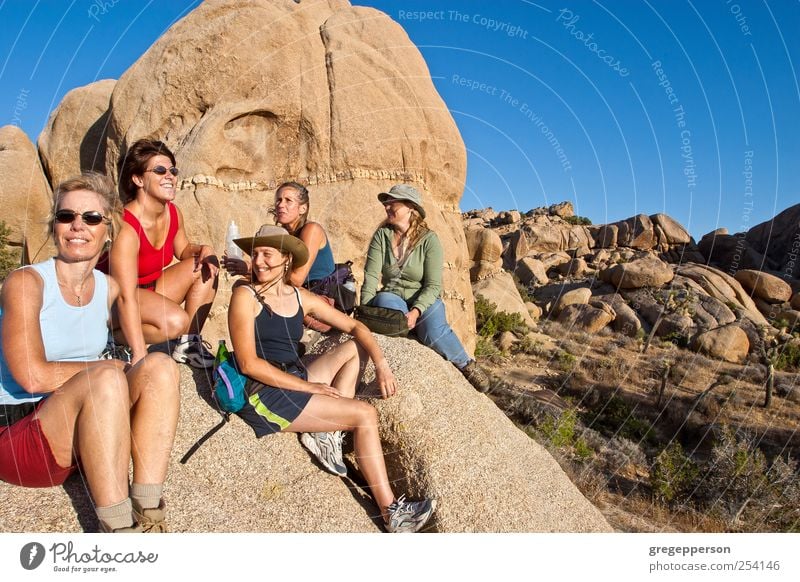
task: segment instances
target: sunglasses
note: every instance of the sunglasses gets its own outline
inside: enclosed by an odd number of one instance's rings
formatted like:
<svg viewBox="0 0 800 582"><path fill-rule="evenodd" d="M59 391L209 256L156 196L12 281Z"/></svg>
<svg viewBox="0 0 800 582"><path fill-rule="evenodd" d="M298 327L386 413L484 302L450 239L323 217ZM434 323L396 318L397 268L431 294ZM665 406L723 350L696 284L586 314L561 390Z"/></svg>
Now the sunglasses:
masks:
<svg viewBox="0 0 800 582"><path fill-rule="evenodd" d="M180 173L177 167L173 166L169 168L163 167L165 166L158 165L149 170L145 170L145 172L152 172L157 175L162 176L168 172L174 176L176 176Z"/></svg>
<svg viewBox="0 0 800 582"><path fill-rule="evenodd" d="M104 216L99 211L88 211L81 213L67 209L60 209L54 214L55 222L63 224L72 224L79 215L85 225L94 226L101 224L102 222L111 223L110 219Z"/></svg>

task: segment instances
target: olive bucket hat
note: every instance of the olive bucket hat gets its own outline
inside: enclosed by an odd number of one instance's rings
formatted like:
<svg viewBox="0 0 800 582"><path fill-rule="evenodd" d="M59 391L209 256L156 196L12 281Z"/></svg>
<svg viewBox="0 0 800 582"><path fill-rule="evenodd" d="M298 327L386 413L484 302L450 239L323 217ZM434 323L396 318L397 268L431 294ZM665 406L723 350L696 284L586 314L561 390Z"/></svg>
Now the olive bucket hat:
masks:
<svg viewBox="0 0 800 582"><path fill-rule="evenodd" d="M283 228L279 226L265 224L260 227L255 236L236 239L232 241L246 253L251 256L253 255L253 249L257 247L271 247L291 254L293 258L292 267L299 267L305 264L308 260L309 254L306 246L301 239L291 235Z"/></svg>
<svg viewBox="0 0 800 582"><path fill-rule="evenodd" d="M378 194L378 199L382 204L389 200L397 200L409 202L415 206L423 219L427 216L426 215L422 202L421 194L413 186L406 184L400 184L392 187L389 191Z"/></svg>

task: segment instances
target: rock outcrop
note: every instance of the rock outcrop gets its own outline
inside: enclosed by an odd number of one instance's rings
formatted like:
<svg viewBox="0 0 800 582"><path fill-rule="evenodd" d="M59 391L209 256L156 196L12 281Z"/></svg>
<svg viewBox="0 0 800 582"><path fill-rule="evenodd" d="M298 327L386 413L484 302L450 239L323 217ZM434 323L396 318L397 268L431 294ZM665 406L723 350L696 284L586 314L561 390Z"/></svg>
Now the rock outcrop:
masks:
<svg viewBox="0 0 800 582"><path fill-rule="evenodd" d="M542 447L514 426L489 398L476 392L451 364L413 340L378 338L402 386L395 398L375 401L379 412L382 440L390 478L396 493L415 497L428 494L439 501L429 530L443 532L488 532L611 531L601 513L582 496L551 456ZM292 434L279 434L257 440L250 429L236 417L200 448L185 466L177 462L181 455L221 418L207 402L209 387L203 374L181 367L182 402L179 426L166 488L169 523L174 532L380 532L376 508L358 478L355 482L330 475L317 467ZM29 490L0 483L0 521L3 531L74 532L97 527L91 506L79 477L62 487ZM349 473L355 476L354 458L348 454Z"/></svg>
<svg viewBox="0 0 800 582"><path fill-rule="evenodd" d="M9 243L23 247L23 257L30 261L43 260L53 254L54 248L48 236L47 221L52 207L52 192L43 172L35 147L21 129L11 124L0 129L0 208L5 209L1 218L10 229Z"/></svg>

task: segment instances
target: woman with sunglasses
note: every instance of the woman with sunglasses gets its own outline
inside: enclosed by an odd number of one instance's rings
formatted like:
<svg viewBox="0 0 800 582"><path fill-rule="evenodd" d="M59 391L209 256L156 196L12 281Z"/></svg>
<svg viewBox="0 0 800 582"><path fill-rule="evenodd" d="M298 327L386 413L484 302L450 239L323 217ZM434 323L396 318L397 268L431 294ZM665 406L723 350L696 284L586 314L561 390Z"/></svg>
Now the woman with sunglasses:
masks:
<svg viewBox="0 0 800 582"><path fill-rule="evenodd" d="M110 274L120 282L122 293L118 311L120 324L124 327L132 321L140 322L142 332L129 340L134 362L145 353L145 345L176 340L171 356L177 361L199 368L213 367L214 358L202 341L201 331L210 311L217 289L219 264L211 246L191 243L186 235L182 214L175 204L178 171L173 154L163 142L152 140L139 140L132 145L120 162L120 192L124 205L123 226L110 252Z"/></svg>
<svg viewBox="0 0 800 582"><path fill-rule="evenodd" d="M79 466L90 491L103 532L166 532L162 493L178 418L179 398L177 365L164 353L149 354L133 366L117 360L99 360L107 339L110 308L119 295L119 284L94 268L105 246L115 236L113 217L119 212L116 192L108 179L95 173L63 182L56 189L50 227L57 251L55 258L13 271L2 287L0 307L0 480L27 487L60 486ZM131 458L133 462L133 482L129 485L128 474Z"/></svg>
<svg viewBox="0 0 800 582"><path fill-rule="evenodd" d="M263 225L254 237L237 239L233 242L251 257L250 281L236 284L233 291L228 316L229 329L238 369L248 378L245 387L249 400L238 414L254 431L259 438L280 431L301 433L301 442L329 472L341 476L348 473L342 457L342 431L352 431L358 464L381 511L388 532L419 531L434 512L435 500L411 501L396 498L389 483L380 441L375 408L354 398L362 360L368 356L375 364L376 379L383 398L392 397L397 387L393 373L369 330L363 325L332 307L320 297L292 284L292 270L307 265L309 253L303 242L280 226ZM299 343L302 336L302 321L306 313L354 338L323 354L307 364L299 359Z"/></svg>

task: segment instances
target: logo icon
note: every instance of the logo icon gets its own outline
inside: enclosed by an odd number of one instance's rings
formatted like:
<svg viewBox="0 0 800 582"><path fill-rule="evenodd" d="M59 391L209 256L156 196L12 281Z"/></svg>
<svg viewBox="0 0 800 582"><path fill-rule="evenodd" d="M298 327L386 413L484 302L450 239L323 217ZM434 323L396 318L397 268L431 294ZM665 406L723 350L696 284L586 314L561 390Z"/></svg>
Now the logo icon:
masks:
<svg viewBox="0 0 800 582"><path fill-rule="evenodd" d="M30 542L23 546L20 552L20 562L23 568L27 570L33 570L40 566L44 559L46 554L44 546L42 544L35 542Z"/></svg>

